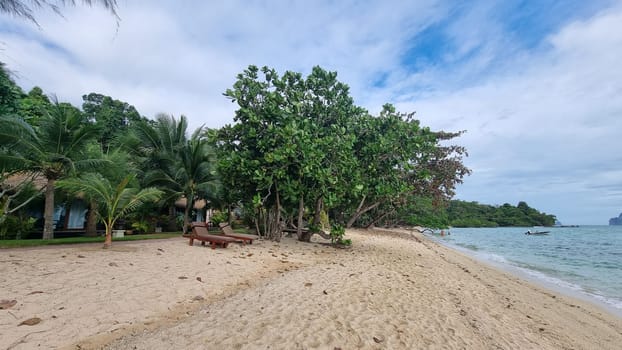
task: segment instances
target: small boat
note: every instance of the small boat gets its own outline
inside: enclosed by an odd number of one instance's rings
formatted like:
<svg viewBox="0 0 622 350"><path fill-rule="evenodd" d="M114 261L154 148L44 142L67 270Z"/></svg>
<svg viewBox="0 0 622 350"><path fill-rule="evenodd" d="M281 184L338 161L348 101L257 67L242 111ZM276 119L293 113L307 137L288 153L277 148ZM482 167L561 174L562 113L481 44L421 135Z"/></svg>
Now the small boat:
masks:
<svg viewBox="0 0 622 350"><path fill-rule="evenodd" d="M527 235L549 235L547 234L551 231L534 231L528 230L528 231L524 233Z"/></svg>

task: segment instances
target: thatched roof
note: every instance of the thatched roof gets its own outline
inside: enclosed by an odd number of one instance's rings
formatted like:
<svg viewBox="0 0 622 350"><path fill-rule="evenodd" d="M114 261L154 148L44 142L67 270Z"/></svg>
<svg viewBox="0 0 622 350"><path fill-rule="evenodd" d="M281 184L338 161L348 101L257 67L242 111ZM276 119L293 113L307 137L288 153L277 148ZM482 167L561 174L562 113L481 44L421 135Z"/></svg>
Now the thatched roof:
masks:
<svg viewBox="0 0 622 350"><path fill-rule="evenodd" d="M16 187L31 178L36 189L39 190L43 189L47 183L47 179L41 174L37 174L25 173L17 173L8 177L2 182L2 186L12 187Z"/></svg>
<svg viewBox="0 0 622 350"><path fill-rule="evenodd" d="M202 199L195 201L194 205L194 209L202 210L203 209L207 206L207 204L206 200ZM186 208L187 202L186 198L182 197L175 201L175 206L179 207L180 208Z"/></svg>

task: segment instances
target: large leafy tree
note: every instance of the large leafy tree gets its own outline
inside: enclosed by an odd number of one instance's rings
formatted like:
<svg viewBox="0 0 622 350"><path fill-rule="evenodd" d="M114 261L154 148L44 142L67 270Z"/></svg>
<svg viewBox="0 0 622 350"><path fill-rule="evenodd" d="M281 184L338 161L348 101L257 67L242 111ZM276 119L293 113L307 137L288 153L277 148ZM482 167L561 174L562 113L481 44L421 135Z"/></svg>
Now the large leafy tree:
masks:
<svg viewBox="0 0 622 350"><path fill-rule="evenodd" d="M238 76L236 84L224 94L239 106L234 118L235 124L223 127L219 132L216 142L223 185L245 203L254 203L256 228L271 238L279 238L281 211L291 215L294 210L282 210L283 206L297 206L298 218L297 222L299 239L308 241L311 237L300 230L306 212L313 213L313 226L317 228L322 213L327 213L339 222L354 226L365 214L366 224L373 224L396 213L397 209L419 192L432 196L452 195L453 186L469 171L461 163L463 148L440 144L460 134L433 132L423 126L410 114L398 113L392 105L385 105L379 116L371 116L363 109L354 105L347 86L337 80L337 74L314 66L310 75L304 79L299 73L287 72L281 77L272 68L251 66Z"/></svg>
<svg viewBox="0 0 622 350"><path fill-rule="evenodd" d="M337 81L335 72L328 72L316 66L306 80L298 73L286 72L281 78L272 68L249 66L238 78L232 89L227 90L226 95L239 106L234 119L236 123L220 129L218 145L222 180L225 187L240 194L240 201L254 203L256 218L257 229L272 238L280 238L280 217L283 205L298 205L298 227L302 226L302 217L308 202L314 207L315 218L318 219L324 204L334 205L345 189L348 169L354 165L351 152L354 139L348 132L349 120L362 113L362 109L354 106L346 85ZM308 240L310 236L299 231L299 239Z"/></svg>
<svg viewBox="0 0 622 350"><path fill-rule="evenodd" d="M345 226L350 227L364 214L373 210L377 213L367 224L371 223L388 215L413 188L406 175L411 172L429 154L428 150L434 145L429 129L421 127L419 121L413 118L413 114L398 113L392 105L385 105L381 113L377 116L366 116L358 119L351 130L356 136L354 152L358 164L353 171L351 192L347 193L348 206L342 210L350 215Z"/></svg>
<svg viewBox="0 0 622 350"><path fill-rule="evenodd" d="M15 137L29 128L28 124L14 117L19 110L21 96L23 95L23 91L15 83L2 62L0 62L0 155L6 155L11 152L15 145L17 138ZM31 188L30 183L35 174L29 173L24 173L22 177L17 181L10 182L7 180L21 170L18 164L3 157L0 163L0 227L5 222L7 215L15 212L32 200L35 197L30 195L28 200L18 202L18 200L25 192L29 192Z"/></svg>
<svg viewBox="0 0 622 350"><path fill-rule="evenodd" d="M339 206L346 194L351 191L353 176L357 168L357 161L353 150L357 136L353 133L353 127L361 117L367 113L364 109L355 105L353 100L349 93L349 87L338 80L336 72L329 72L319 67L314 67L305 81L303 118L308 121L310 136L310 142L307 147L317 150L312 158L306 157L306 166L311 168L310 176L305 176L304 183L305 192L314 196L311 200L314 205L314 217L313 221L316 227L320 220L320 214L326 210L325 205L329 208ZM311 237L305 236L302 240L307 240Z"/></svg>
<svg viewBox="0 0 622 350"><path fill-rule="evenodd" d="M153 188L146 188L141 190L131 186L132 181L136 175L129 175L125 177L119 182L115 184L111 182L98 173L89 173L76 178L69 178L58 182L59 187L75 194L80 194L97 203L97 209L98 216L105 226L106 230L104 248L109 248L112 243L112 229L118 219L133 212L146 202L155 201L160 197L162 193L159 189Z"/></svg>
<svg viewBox="0 0 622 350"><path fill-rule="evenodd" d="M18 114L33 127L38 127L40 119L44 117L44 116L51 107L51 102L48 96L45 95L40 87L34 87L20 100L20 104Z"/></svg>
<svg viewBox="0 0 622 350"><path fill-rule="evenodd" d="M20 100L23 94L22 90L14 81L11 77L10 72L6 68L4 63L0 62L0 115L16 114L19 109Z"/></svg>
<svg viewBox="0 0 622 350"><path fill-rule="evenodd" d="M247 203L252 203L255 211L255 222L257 230L267 236L278 239L280 232L278 224L280 220L281 203L284 193L295 191L296 183L290 181L292 173L300 173L298 158L304 153L303 136L307 131L303 120L297 116L302 107L296 102L302 100L302 95L293 93L293 87L297 86L301 94L300 76L289 76L289 81L282 80L273 69L251 66L239 75L233 89L228 89L225 95L240 106L234 118L236 124L226 126L220 130L217 143L219 152L219 169L226 192L239 195L237 199ZM287 97L293 99L289 105ZM286 96L286 91L290 91L290 96Z"/></svg>
<svg viewBox="0 0 622 350"><path fill-rule="evenodd" d="M18 117L2 118L0 128L3 132L2 138L9 141L0 155L0 167L7 169L11 169L41 174L46 179L45 194L44 223L43 239L53 239L54 190L56 181L68 175L76 169L89 167L101 163L103 160L89 159L85 156L86 146L96 134L96 128L87 122L81 112L70 104L55 101L47 112L41 119L39 125L35 130ZM6 132L10 130L14 132Z"/></svg>
<svg viewBox="0 0 622 350"><path fill-rule="evenodd" d="M95 124L98 128L99 133L97 139L104 153L110 152L111 143L115 138L128 130L130 126L144 119L140 115L134 106L122 101L116 100L109 96L94 93L82 96L84 102L82 106L83 112L90 122Z"/></svg>

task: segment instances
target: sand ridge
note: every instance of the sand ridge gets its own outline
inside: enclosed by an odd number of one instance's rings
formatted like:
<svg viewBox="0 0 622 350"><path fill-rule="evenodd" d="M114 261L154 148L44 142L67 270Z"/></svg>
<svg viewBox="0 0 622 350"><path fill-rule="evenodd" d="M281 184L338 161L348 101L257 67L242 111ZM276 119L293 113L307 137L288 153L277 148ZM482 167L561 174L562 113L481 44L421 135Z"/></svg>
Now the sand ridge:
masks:
<svg viewBox="0 0 622 350"><path fill-rule="evenodd" d="M340 250L314 243L306 244L285 237L281 243L261 241L249 246L230 245L227 249L210 250L199 246L189 247L183 239L115 245L119 251L108 252L75 247L41 250L10 250L7 263L3 252L0 298L15 297L19 304L8 310L0 310L0 348L28 349L40 344L48 348L89 349L379 349L432 349L617 349L622 342L622 321L593 306L553 293L474 261L408 230L349 230L346 235L354 241L352 249ZM23 319L37 314L44 322L33 326L15 326ZM35 288L45 292L28 295Z"/></svg>

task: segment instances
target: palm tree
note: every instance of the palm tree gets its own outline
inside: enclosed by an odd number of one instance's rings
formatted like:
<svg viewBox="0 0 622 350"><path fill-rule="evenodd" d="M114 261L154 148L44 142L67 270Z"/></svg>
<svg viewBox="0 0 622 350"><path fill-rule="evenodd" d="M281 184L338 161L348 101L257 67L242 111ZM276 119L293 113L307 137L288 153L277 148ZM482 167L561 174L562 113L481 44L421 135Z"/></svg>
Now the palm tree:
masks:
<svg viewBox="0 0 622 350"><path fill-rule="evenodd" d="M158 184L164 187L177 198L182 197L186 198L186 205L184 213L184 218L183 233L185 234L190 223L190 212L194 208L194 204L197 199L205 198L207 193L215 191L216 182L214 154L206 138L204 137L203 128L199 128L193 134L190 139L186 141L177 153L176 161L172 163L170 167L162 168L150 173L147 178L151 183Z"/></svg>
<svg viewBox="0 0 622 350"><path fill-rule="evenodd" d="M134 179L136 175L129 175L124 178L114 187L108 180L98 173L87 173L78 178L71 178L59 181L58 186L71 192L77 194L82 194L91 200L97 203L97 214L100 220L104 223L106 231L105 237L104 248L110 248L112 241L112 229L118 219L134 211L146 202L158 200L163 192L155 188L146 188L141 190L129 186Z"/></svg>
<svg viewBox="0 0 622 350"><path fill-rule="evenodd" d="M95 168L90 168L84 172L96 172L101 174L110 181L116 183L122 180L126 174L137 174L138 172L133 163L128 153L120 149L116 148L104 153L98 143L92 143L87 151L89 158L98 159L100 158L106 161L105 165ZM89 204L90 209L88 212L85 228L85 236L93 237L97 235L97 201L91 200Z"/></svg>
<svg viewBox="0 0 622 350"><path fill-rule="evenodd" d="M159 186L164 192L163 200L169 207L169 230L175 230L175 201L180 197L177 193L167 188L168 184L162 184L160 180L165 177L164 173L174 168L181 150L187 142L187 119L182 115L178 121L175 117L164 114L158 114L154 122L139 122L131 129L129 134L124 136L120 141L126 151L133 155L137 168L146 169L141 177L145 186Z"/></svg>
<svg viewBox="0 0 622 350"><path fill-rule="evenodd" d="M174 206L174 201L183 196L186 200L183 232L186 233L190 218L190 214L196 200L206 198L207 193L213 192L216 184L214 153L207 139L207 134L202 127L196 130L188 140L187 135L187 118L182 115L178 120L172 116L159 114L154 124L142 123L133 129L134 137L125 142L127 149L142 158L144 169L151 169L144 174L144 181L146 185L157 186L165 192L170 205Z"/></svg>
<svg viewBox="0 0 622 350"><path fill-rule="evenodd" d="M43 239L53 239L54 192L56 181L68 175L76 169L89 167L100 164L105 161L101 159L86 159L85 154L86 146L96 135L96 128L87 122L80 111L72 105L55 101L48 112L41 118L39 127L34 129L17 117L5 117L0 120L1 140L10 142L0 150L0 168L10 168L22 171L38 173L44 176L46 180L45 193L44 224Z"/></svg>

